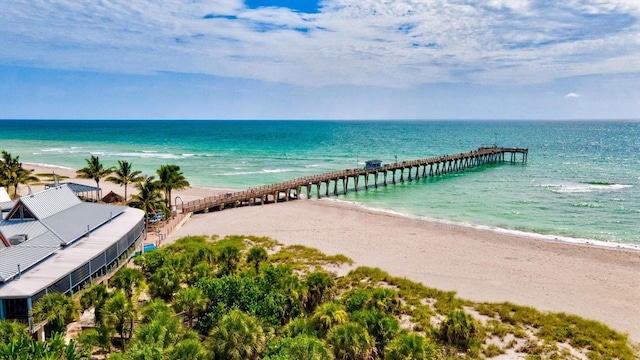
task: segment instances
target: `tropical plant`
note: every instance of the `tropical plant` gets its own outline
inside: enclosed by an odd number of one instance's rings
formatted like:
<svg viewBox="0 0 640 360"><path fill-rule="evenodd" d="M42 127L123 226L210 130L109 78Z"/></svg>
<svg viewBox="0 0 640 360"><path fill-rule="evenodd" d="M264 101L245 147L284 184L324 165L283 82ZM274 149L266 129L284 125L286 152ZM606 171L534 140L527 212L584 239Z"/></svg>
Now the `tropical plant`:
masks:
<svg viewBox="0 0 640 360"><path fill-rule="evenodd" d="M292 338L288 337L276 339L269 342L266 347L265 354L266 359L281 359L310 360L333 360L334 358L333 354L322 341L315 337L302 335Z"/></svg>
<svg viewBox="0 0 640 360"><path fill-rule="evenodd" d="M384 357L387 360L403 360L407 359L424 360L435 359L435 354L436 352L435 347L432 342L416 333L405 333L400 335L395 339L385 348Z"/></svg>
<svg viewBox="0 0 640 360"><path fill-rule="evenodd" d="M170 301L173 297L174 293L180 288L180 275L172 268L168 266L163 266L153 273L149 279L149 292L154 297L159 297L166 301Z"/></svg>
<svg viewBox="0 0 640 360"><path fill-rule="evenodd" d="M142 317L141 321L143 324L152 322L156 318L167 316L173 316L174 314L173 310L162 300L157 298L154 298L145 304L141 311Z"/></svg>
<svg viewBox="0 0 640 360"><path fill-rule="evenodd" d="M240 259L240 251L237 246L231 245L227 245L220 249L216 258L216 263L219 265L221 274L229 275L234 273L238 267Z"/></svg>
<svg viewBox="0 0 640 360"><path fill-rule="evenodd" d="M116 290L107 301L104 308L104 319L105 323L113 327L118 333L120 337L123 350L126 350L126 340L131 337L133 320L134 320L136 314L136 310L131 302L121 290ZM125 327L129 324L129 328ZM129 336L125 337L126 333Z"/></svg>
<svg viewBox="0 0 640 360"><path fill-rule="evenodd" d="M168 351L166 358L168 360L183 360L187 359L192 360L200 360L211 359L206 349L199 340L195 339L188 339L180 342Z"/></svg>
<svg viewBox="0 0 640 360"><path fill-rule="evenodd" d="M445 320L441 324L440 331L440 335L443 340L452 345L455 345L466 349L470 341L476 335L478 330L474 319L468 314L462 310L455 310L449 314Z"/></svg>
<svg viewBox="0 0 640 360"><path fill-rule="evenodd" d="M104 305L109 296L106 285L101 284L96 284L87 289L82 292L80 299L80 306L83 311L87 310L93 307L94 311L95 324L98 325L102 323L102 317Z"/></svg>
<svg viewBox="0 0 640 360"><path fill-rule="evenodd" d="M9 320L0 320L0 344L9 342L10 341L16 339L21 336L26 334L26 327L23 325L17 322Z"/></svg>
<svg viewBox="0 0 640 360"><path fill-rule="evenodd" d="M136 183L142 180L141 171L133 171L132 167L132 163L123 160L119 160L117 167L113 169L114 175L106 178L106 182L107 181L117 184L124 187L124 197L125 203L127 200L127 192L128 184L132 183Z"/></svg>
<svg viewBox="0 0 640 360"><path fill-rule="evenodd" d="M322 331L327 332L334 326L344 324L349 321L349 317L344 306L341 304L334 302L328 302L318 306L312 316L312 320L316 327Z"/></svg>
<svg viewBox="0 0 640 360"><path fill-rule="evenodd" d="M176 294L173 301L173 306L176 312L185 312L188 320L189 328L193 327L193 319L197 313L206 309L207 301L201 289L190 287L179 290Z"/></svg>
<svg viewBox="0 0 640 360"><path fill-rule="evenodd" d="M25 333L5 343L0 343L0 359L7 360L23 360L27 359L50 360L78 360L89 359L89 354L76 351L76 343L72 338L67 345L63 335L59 333L54 333L52 337L48 338L45 342L41 342L29 337Z"/></svg>
<svg viewBox="0 0 640 360"><path fill-rule="evenodd" d="M323 271L317 271L308 275L305 281L307 292L304 306L310 313L319 305L331 297L335 283L331 275Z"/></svg>
<svg viewBox="0 0 640 360"><path fill-rule="evenodd" d="M114 288L123 290L127 298L132 299L133 295L134 289L140 286L143 282L144 276L140 270L133 268L128 267L124 267L119 269L109 281L109 284Z"/></svg>
<svg viewBox="0 0 640 360"><path fill-rule="evenodd" d="M60 293L50 293L41 297L34 305L32 309L33 318L37 322L46 321L49 333L62 333L66 332L66 325L77 318L79 308L71 297Z"/></svg>
<svg viewBox="0 0 640 360"><path fill-rule="evenodd" d="M368 308L376 309L388 314L395 314L399 311L401 303L398 296L397 292L391 289L382 287L374 289L371 293L371 296L365 305Z"/></svg>
<svg viewBox="0 0 640 360"><path fill-rule="evenodd" d="M394 339L400 330L400 326L398 320L394 317L376 309L364 309L353 313L351 316L352 321L356 322L365 327L367 331L375 340L377 352L380 354L390 341Z"/></svg>
<svg viewBox="0 0 640 360"><path fill-rule="evenodd" d="M257 275L259 272L261 262L262 263L268 259L267 251L264 248L257 246L250 248L247 254L247 263L251 264Z"/></svg>
<svg viewBox="0 0 640 360"><path fill-rule="evenodd" d="M9 194L12 186L13 188L13 196L17 196L17 188L19 184L27 184L27 183L40 180L38 178L32 175L33 170L28 170L23 168L18 156L14 157L9 153L3 150L1 153L0 170L0 185L5 187Z"/></svg>
<svg viewBox="0 0 640 360"><path fill-rule="evenodd" d="M347 360L354 360L367 359L371 357L375 354L375 342L372 337L368 334L365 328L356 323L349 322L341 325L338 325L331 329L327 335L327 342L332 350L336 359Z"/></svg>
<svg viewBox="0 0 640 360"><path fill-rule="evenodd" d="M189 187L190 185L180 170L180 167L176 165L162 165L157 171L158 179L157 183L159 188L163 190L165 197L165 201L167 208L171 208L171 196L172 190L180 190Z"/></svg>
<svg viewBox="0 0 640 360"><path fill-rule="evenodd" d="M136 183L136 187L139 192L131 196L130 206L143 210L147 216L146 221L148 226L150 221L148 214L154 213L161 210L166 210L165 202L162 199L160 189L157 187L153 175L148 177L144 178Z"/></svg>
<svg viewBox="0 0 640 360"><path fill-rule="evenodd" d="M111 168L104 168L100 162L98 156L92 155L90 159L85 159L87 166L83 168L76 171L78 177L86 179L93 179L96 183L96 187L99 188L100 179L105 177L112 173L113 169ZM96 199L99 199L99 190L96 190Z"/></svg>
<svg viewBox="0 0 640 360"><path fill-rule="evenodd" d="M318 336L318 332L310 318L304 317L299 317L294 319L287 324L283 327L280 333L284 337L292 338L301 335L316 337Z"/></svg>
<svg viewBox="0 0 640 360"><path fill-rule="evenodd" d="M223 317L215 328L210 332L211 346L216 359L239 360L250 359L257 359L264 349L265 343L265 336L262 328L256 318L245 313L239 310L233 310Z"/></svg>

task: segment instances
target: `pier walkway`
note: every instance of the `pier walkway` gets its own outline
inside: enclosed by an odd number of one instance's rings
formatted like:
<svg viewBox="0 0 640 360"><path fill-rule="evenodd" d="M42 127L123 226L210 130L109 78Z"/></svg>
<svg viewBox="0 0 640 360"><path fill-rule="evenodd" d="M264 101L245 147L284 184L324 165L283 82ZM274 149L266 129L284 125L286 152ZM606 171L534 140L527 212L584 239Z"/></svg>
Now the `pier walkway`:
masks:
<svg viewBox="0 0 640 360"><path fill-rule="evenodd" d="M386 164L378 168L364 169L349 169L296 178L279 183L252 188L242 191L232 192L184 203L180 213L199 212L207 212L232 207L257 204L274 203L300 198L301 192L306 191L306 197L310 199L314 186L318 199L322 196L339 195L339 189L345 195L350 188L357 192L364 181L364 188L383 186L400 182L416 180L422 177L431 177L461 171L466 169L483 165L505 162L507 157L511 163L517 162L519 157L524 164L528 156L528 149L495 147L481 147L476 150L463 153Z"/></svg>

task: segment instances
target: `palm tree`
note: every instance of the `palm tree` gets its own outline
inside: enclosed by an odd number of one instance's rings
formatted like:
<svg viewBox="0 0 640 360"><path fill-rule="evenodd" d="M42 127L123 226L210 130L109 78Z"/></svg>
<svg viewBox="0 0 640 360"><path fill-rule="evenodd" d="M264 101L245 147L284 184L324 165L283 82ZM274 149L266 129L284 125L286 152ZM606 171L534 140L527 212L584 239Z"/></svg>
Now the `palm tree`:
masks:
<svg viewBox="0 0 640 360"><path fill-rule="evenodd" d="M180 342L174 347L170 350L166 356L166 360L181 360L186 359L201 360L210 359L210 357L206 350L202 345L201 342L196 339L188 339Z"/></svg>
<svg viewBox="0 0 640 360"><path fill-rule="evenodd" d="M173 295L180 287L180 275L172 268L166 265L161 267L151 275L149 285L149 291L154 298L156 296L168 301L172 300Z"/></svg>
<svg viewBox="0 0 640 360"><path fill-rule="evenodd" d="M305 303L305 307L310 313L319 305L330 297L332 293L332 290L335 285L333 278L327 273L322 271L317 271L308 275L305 281L305 283L307 290L307 295Z"/></svg>
<svg viewBox="0 0 640 360"><path fill-rule="evenodd" d="M165 209L165 204L162 199L160 191L155 182L153 176L144 178L136 183L136 187L140 193L132 195L129 205L142 210L147 214L147 228L148 226L149 218L148 214L156 212L156 211Z"/></svg>
<svg viewBox="0 0 640 360"><path fill-rule="evenodd" d="M147 303L141 310L142 314L142 324L153 322L152 321L157 318L169 316L173 316L175 314L172 310L165 302L160 299L155 298Z"/></svg>
<svg viewBox="0 0 640 360"><path fill-rule="evenodd" d="M210 332L211 345L216 359L240 360L249 359L257 359L264 349L265 343L265 336L261 326L256 318L236 309L221 318L217 326Z"/></svg>
<svg viewBox="0 0 640 360"><path fill-rule="evenodd" d="M16 174L16 176L13 180L14 191L13 192L14 196L18 195L17 194L17 191L18 185L22 184L26 184L39 181L38 177L32 175L33 170L29 170L22 168L21 163L20 166Z"/></svg>
<svg viewBox="0 0 640 360"><path fill-rule="evenodd" d="M440 331L440 335L447 343L465 348L467 347L469 342L477 333L477 327L474 320L471 315L468 314L462 310L456 310L449 314L445 320L441 324Z"/></svg>
<svg viewBox="0 0 640 360"><path fill-rule="evenodd" d="M134 289L140 286L144 280L144 276L140 270L128 267L124 267L117 271L115 275L111 278L109 282L112 287L123 290L128 299L132 299Z"/></svg>
<svg viewBox="0 0 640 360"><path fill-rule="evenodd" d="M351 314L352 321L364 326L367 331L374 339L376 343L376 349L380 355L389 342L395 338L400 330L400 325L398 321L394 316L388 315L379 310L373 309L365 309L363 310L359 310Z"/></svg>
<svg viewBox="0 0 640 360"><path fill-rule="evenodd" d="M27 335L25 326L17 322L8 320L0 320L0 344L9 342L9 341L17 338L23 335Z"/></svg>
<svg viewBox="0 0 640 360"><path fill-rule="evenodd" d="M347 360L369 359L375 352L375 342L362 326L352 322L341 325L335 326L327 335L327 342L332 350L336 359Z"/></svg>
<svg viewBox="0 0 640 360"><path fill-rule="evenodd" d="M247 263L251 263L257 275L259 272L260 264L268 259L268 254L264 248L258 246L254 246L248 251L247 258Z"/></svg>
<svg viewBox="0 0 640 360"><path fill-rule="evenodd" d="M48 321L50 332L55 332L64 333L66 330L66 325L78 317L78 307L70 296L59 293L50 293L45 295L36 302L32 309L33 317L36 322Z"/></svg>
<svg viewBox="0 0 640 360"><path fill-rule="evenodd" d="M400 335L385 348L384 354L384 358L388 360L402 360L407 359L424 360L433 359L435 354L435 347L429 340L415 333L406 333Z"/></svg>
<svg viewBox="0 0 640 360"><path fill-rule="evenodd" d="M317 338L308 336L298 336L292 340L286 352L292 359L307 360L333 360L333 355L329 349Z"/></svg>
<svg viewBox="0 0 640 360"><path fill-rule="evenodd" d="M319 306L315 311L312 316L312 320L316 327L321 330L326 332L330 330L334 326L343 324L349 321L349 317L347 312L344 306L338 303L334 302L329 302Z"/></svg>
<svg viewBox="0 0 640 360"><path fill-rule="evenodd" d="M240 251L237 246L229 245L221 248L216 258L216 263L221 267L220 270L221 273L227 275L233 274L237 268L240 260Z"/></svg>
<svg viewBox="0 0 640 360"><path fill-rule="evenodd" d="M102 322L102 317L104 305L109 296L106 285L101 284L97 284L92 286L88 289L83 292L80 298L80 305L83 311L89 309L93 306L94 310L95 324L99 326Z"/></svg>
<svg viewBox="0 0 640 360"><path fill-rule="evenodd" d="M132 324L136 313L134 306L121 290L116 290L105 304L104 311L104 319L107 324L115 328L121 339L123 351L126 350L126 342L125 333L128 331L130 339L131 335L132 329L126 329L125 327L128 323Z"/></svg>
<svg viewBox="0 0 640 360"><path fill-rule="evenodd" d="M17 196L17 188L19 184L26 184L33 181L38 181L39 179L32 175L33 170L27 170L22 167L22 164L19 160L19 156L12 157L11 154L3 150L1 153L0 170L0 185L5 187L8 193L13 185L13 196Z"/></svg>
<svg viewBox="0 0 640 360"><path fill-rule="evenodd" d="M193 319L198 311L202 311L206 309L207 301L201 289L197 288L190 287L184 288L178 291L173 301L173 306L176 312L180 312L185 311L188 319L189 328L193 327Z"/></svg>
<svg viewBox="0 0 640 360"><path fill-rule="evenodd" d="M93 179L96 183L96 187L99 188L99 183L100 179L107 176L113 172L112 168L105 169L100 162L98 157L92 155L90 159L85 159L87 167L81 169L76 172L79 178L89 179ZM99 199L99 190L96 189L97 199Z"/></svg>
<svg viewBox="0 0 640 360"><path fill-rule="evenodd" d="M164 192L167 208L171 208L171 194L172 190L180 190L190 186L189 182L186 179L181 171L179 166L175 165L163 165L157 170L158 180L158 185Z"/></svg>
<svg viewBox="0 0 640 360"><path fill-rule="evenodd" d="M132 183L136 183L142 180L141 171L132 171L132 163L122 160L118 160L118 167L114 169L114 176L110 176L106 178L106 181L112 182L121 186L125 185L124 186L124 197L125 203L127 200L127 192L128 184Z"/></svg>

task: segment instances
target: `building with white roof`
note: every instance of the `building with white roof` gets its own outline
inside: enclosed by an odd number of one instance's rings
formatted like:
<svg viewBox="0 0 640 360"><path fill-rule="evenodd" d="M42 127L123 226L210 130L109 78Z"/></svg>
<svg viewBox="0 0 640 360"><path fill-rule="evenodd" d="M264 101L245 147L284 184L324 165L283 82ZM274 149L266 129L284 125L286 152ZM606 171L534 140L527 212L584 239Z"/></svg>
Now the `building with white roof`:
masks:
<svg viewBox="0 0 640 360"><path fill-rule="evenodd" d="M0 223L0 319L15 319L28 323L31 330L35 330L29 314L34 303L45 294L52 292L72 294L86 286L97 278L117 269L142 241L144 234L144 212L130 207L83 202L65 184L24 196L13 203L9 211L4 211Z"/></svg>

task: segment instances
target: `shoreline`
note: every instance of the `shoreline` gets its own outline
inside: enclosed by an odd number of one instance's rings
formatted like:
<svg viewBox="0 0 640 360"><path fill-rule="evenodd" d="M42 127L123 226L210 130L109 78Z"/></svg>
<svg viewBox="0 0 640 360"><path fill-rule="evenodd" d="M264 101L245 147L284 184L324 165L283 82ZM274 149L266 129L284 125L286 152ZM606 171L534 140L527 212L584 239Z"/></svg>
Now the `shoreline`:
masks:
<svg viewBox="0 0 640 360"><path fill-rule="evenodd" d="M337 203L347 207L352 206L363 211L368 211L387 214L402 217L407 219L455 226L519 237L524 237L536 240L555 242L610 249L621 249L635 251L640 251L640 244L592 239L550 234L546 234L479 224L460 222L444 219L440 219L403 213L387 209L370 207L356 202L332 198L323 198L318 201ZM197 186L192 186L183 190L173 190L174 195L183 197L185 202L222 194L228 192L239 191L238 189L216 188ZM75 178L76 169L52 164L30 163L24 162L24 168L33 169L35 174L47 170L60 170L59 175L69 176L68 180L94 186L94 180ZM124 195L123 187L101 180L100 186L103 190L103 195L111 191ZM131 183L128 189L128 196L138 192ZM302 198L301 200L317 201L319 200Z"/></svg>
<svg viewBox="0 0 640 360"><path fill-rule="evenodd" d="M581 238L550 234L545 234L520 230L503 228L494 226L460 222L450 220L433 218L424 216L420 216L389 210L382 208L369 207L360 203L330 198L323 198L318 201L334 202L347 207L351 206L364 211L387 214L404 218L411 220L422 221L447 225L456 226L473 229L481 231L488 231L503 235L529 238L535 240L573 244L583 246L587 246L610 249L621 249L633 251L640 251L640 244L628 243L613 241L608 241L585 238ZM310 200L314 202L319 200Z"/></svg>

